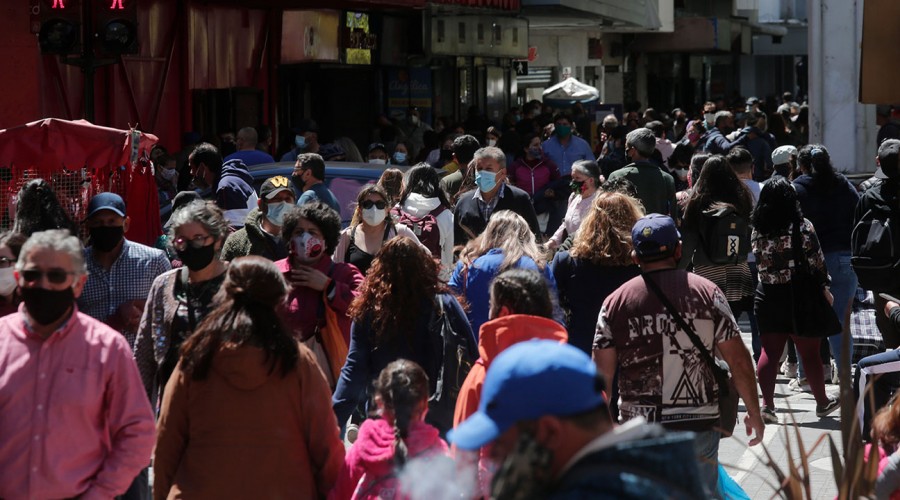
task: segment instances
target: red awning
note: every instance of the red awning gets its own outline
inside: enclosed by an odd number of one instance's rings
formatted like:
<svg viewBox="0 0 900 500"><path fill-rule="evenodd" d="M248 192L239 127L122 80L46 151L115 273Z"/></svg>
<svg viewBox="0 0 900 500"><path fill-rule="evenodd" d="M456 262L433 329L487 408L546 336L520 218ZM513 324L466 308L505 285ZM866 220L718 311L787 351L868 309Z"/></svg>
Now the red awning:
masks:
<svg viewBox="0 0 900 500"><path fill-rule="evenodd" d="M453 5L504 10L511 11L520 11L520 0L430 0L433 4Z"/></svg>

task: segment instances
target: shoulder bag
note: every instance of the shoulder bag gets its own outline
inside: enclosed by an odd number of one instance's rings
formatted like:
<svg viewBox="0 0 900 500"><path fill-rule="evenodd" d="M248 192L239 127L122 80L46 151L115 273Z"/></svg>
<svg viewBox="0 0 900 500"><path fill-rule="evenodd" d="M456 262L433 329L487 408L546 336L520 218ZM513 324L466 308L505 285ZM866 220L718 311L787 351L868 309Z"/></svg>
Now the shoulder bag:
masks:
<svg viewBox="0 0 900 500"><path fill-rule="evenodd" d="M791 295L792 321L794 334L800 337L822 338L842 333L842 323L824 295L824 288L813 274L803 250L803 242L800 232L799 223L793 223L791 242L793 254L794 268L791 274Z"/></svg>
<svg viewBox="0 0 900 500"><path fill-rule="evenodd" d="M717 382L719 399L718 403L719 411L719 425L716 430L720 432L722 438L731 436L736 425L738 410L738 394L729 369L725 363L715 360L701 340L665 295L656 283L645 274L641 275L650 290L657 296L664 306L673 317L678 325L687 335L691 342L698 351L701 357L708 366Z"/></svg>

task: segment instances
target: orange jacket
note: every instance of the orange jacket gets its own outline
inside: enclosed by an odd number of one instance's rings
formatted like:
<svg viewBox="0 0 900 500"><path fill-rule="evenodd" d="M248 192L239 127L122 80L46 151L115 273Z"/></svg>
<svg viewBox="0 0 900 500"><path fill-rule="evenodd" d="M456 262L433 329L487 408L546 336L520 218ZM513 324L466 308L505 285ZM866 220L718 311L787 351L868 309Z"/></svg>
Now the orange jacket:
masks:
<svg viewBox="0 0 900 500"><path fill-rule="evenodd" d="M477 411L485 376L490 364L497 355L507 348L517 343L533 339L558 340L561 344L568 341L567 329L554 320L537 316L513 314L494 319L482 325L479 334L479 359L472 367L460 390L454 413L454 427Z"/></svg>

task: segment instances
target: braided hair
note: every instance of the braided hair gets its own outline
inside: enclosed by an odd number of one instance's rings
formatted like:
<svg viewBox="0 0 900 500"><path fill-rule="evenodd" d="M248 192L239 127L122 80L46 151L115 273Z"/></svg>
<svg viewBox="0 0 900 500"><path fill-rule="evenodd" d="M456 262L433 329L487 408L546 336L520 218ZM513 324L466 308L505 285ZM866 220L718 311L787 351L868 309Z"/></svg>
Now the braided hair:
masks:
<svg viewBox="0 0 900 500"><path fill-rule="evenodd" d="M491 284L490 293L491 317L495 318L500 309L505 306L515 314L524 314L549 318L553 318L554 305L547 281L543 275L534 270L514 268L503 272L496 277Z"/></svg>
<svg viewBox="0 0 900 500"><path fill-rule="evenodd" d="M391 363L384 368L375 382L375 396L394 417L394 463L399 468L404 467L408 459L408 448L405 441L408 437L410 425L415 419L420 417L426 408L429 395L429 386L428 377L423 368L414 362L404 359L400 359Z"/></svg>

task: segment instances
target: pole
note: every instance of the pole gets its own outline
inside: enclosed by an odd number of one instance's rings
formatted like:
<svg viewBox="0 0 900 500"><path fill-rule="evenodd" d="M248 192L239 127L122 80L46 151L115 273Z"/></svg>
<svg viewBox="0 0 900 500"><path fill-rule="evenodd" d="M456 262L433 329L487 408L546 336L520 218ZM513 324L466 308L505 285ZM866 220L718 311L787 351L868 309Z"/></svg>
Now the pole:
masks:
<svg viewBox="0 0 900 500"><path fill-rule="evenodd" d="M93 40L94 34L92 14L92 0L83 0L82 27L82 69L84 77L84 85L83 98L84 102L83 115L86 120L92 123L95 123L94 82L95 72Z"/></svg>

